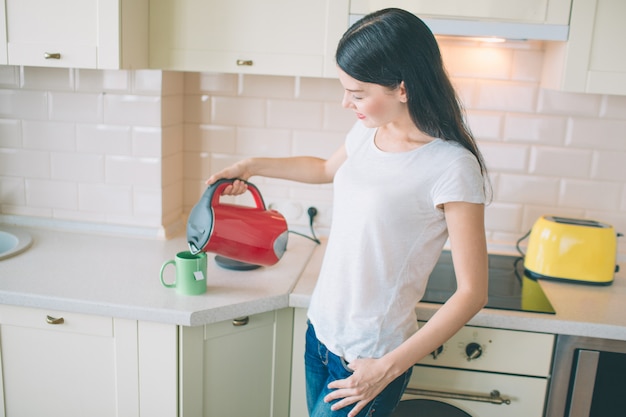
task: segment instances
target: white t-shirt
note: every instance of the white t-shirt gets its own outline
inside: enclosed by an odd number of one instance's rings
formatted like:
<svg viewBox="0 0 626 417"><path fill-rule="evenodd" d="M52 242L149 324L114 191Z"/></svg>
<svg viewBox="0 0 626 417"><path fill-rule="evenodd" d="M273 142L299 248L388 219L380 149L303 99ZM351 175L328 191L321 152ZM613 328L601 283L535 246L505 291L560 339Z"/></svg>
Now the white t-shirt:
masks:
<svg viewBox="0 0 626 417"><path fill-rule="evenodd" d="M416 304L423 296L428 278L448 237L444 213L438 206L453 201L485 203L484 182L477 159L459 144L437 139L411 151L396 153L381 152L374 143L375 129L366 128L358 121L346 138L347 159L335 174L332 225L318 281L311 300L308 316L315 328L317 337L333 353L350 361L360 357L377 358L392 350L417 331Z"/></svg>

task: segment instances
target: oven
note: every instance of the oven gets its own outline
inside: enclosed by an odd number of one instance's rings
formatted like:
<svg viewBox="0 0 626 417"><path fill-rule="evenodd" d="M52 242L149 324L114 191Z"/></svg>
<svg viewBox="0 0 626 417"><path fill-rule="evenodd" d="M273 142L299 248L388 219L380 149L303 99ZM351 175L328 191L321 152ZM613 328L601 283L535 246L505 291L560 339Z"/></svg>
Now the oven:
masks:
<svg viewBox="0 0 626 417"><path fill-rule="evenodd" d="M555 341L555 335L520 331L465 326L441 347L414 366L412 377L394 417L413 417L422 415L444 417L540 417L544 415ZM535 313L554 314L554 310L536 282L524 275L521 258L507 255L489 255L489 298L486 308L526 311ZM456 288L451 256L448 251L444 251L430 278L423 302L444 303Z"/></svg>

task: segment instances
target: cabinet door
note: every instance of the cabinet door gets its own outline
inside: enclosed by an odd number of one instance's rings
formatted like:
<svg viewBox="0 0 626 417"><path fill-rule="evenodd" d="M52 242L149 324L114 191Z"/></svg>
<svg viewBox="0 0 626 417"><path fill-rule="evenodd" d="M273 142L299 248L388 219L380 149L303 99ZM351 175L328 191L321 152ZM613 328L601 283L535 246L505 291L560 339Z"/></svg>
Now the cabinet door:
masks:
<svg viewBox="0 0 626 417"><path fill-rule="evenodd" d="M6 25L5 0L0 0L0 65L7 65L7 48L6 29Z"/></svg>
<svg viewBox="0 0 626 417"><path fill-rule="evenodd" d="M181 370L181 416L228 417L254 416L259 417L285 417L289 415L289 384L291 359L291 341L293 314L291 308L203 326L181 328L181 346L180 350Z"/></svg>
<svg viewBox="0 0 626 417"><path fill-rule="evenodd" d="M453 18L462 18L496 20L535 23L568 24L571 0L474 0L470 1L464 0L351 0L351 13L361 14L388 7L397 7L405 9L419 15Z"/></svg>
<svg viewBox="0 0 626 417"><path fill-rule="evenodd" d="M583 2L577 1L573 3L570 27L570 34L568 42L547 43L542 86L576 92L626 95L626 55L620 52L619 40L626 39L626 27L623 23L623 18L626 14L626 2L619 0L591 0Z"/></svg>
<svg viewBox="0 0 626 417"><path fill-rule="evenodd" d="M133 321L71 313L51 312L34 309L1 305L0 310L0 359L2 368L1 391L4 395L4 408L0 411L11 417L50 416L139 416L139 406L137 362L137 323Z"/></svg>
<svg viewBox="0 0 626 417"><path fill-rule="evenodd" d="M6 4L6 31L8 54L8 64L33 66L110 69L147 67L148 41L148 0L3 0Z"/></svg>
<svg viewBox="0 0 626 417"><path fill-rule="evenodd" d="M267 1L245 0L150 0L150 67L161 69L285 75L322 76L324 72L324 60L333 54L340 35L348 27L347 0L275 0ZM337 20L337 11L343 7L343 19Z"/></svg>

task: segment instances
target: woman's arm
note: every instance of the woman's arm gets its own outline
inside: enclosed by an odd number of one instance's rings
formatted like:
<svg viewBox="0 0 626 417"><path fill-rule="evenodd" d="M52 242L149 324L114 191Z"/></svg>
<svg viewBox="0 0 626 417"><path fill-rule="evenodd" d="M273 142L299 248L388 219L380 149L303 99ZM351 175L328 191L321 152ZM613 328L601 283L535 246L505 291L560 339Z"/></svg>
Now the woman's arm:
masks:
<svg viewBox="0 0 626 417"><path fill-rule="evenodd" d="M392 381L445 342L470 320L487 302L488 267L484 221L484 205L461 202L453 202L444 205L457 283L457 290L451 297L422 328L394 350L379 359L358 359L350 363L349 367L355 371L349 378L332 382L328 387L336 389L324 399L329 402L333 400L342 399L332 406L337 409L356 403L348 416L354 416Z"/></svg>
<svg viewBox="0 0 626 417"><path fill-rule="evenodd" d="M246 180L255 175L318 184L332 182L336 171L346 158L345 146L342 146L327 160L321 158L304 156L281 158L250 158L242 160L227 168L212 175L206 182L210 184L222 178L238 178ZM244 193L246 189L245 183L241 181L235 181L232 186L227 187L222 194L233 195Z"/></svg>

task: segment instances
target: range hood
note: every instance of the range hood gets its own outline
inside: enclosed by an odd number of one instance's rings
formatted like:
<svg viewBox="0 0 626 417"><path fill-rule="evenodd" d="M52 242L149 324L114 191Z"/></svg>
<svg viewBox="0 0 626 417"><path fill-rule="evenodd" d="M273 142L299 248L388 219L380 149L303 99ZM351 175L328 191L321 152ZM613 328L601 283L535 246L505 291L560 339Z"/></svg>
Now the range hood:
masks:
<svg viewBox="0 0 626 417"><path fill-rule="evenodd" d="M432 18L424 17L422 19L429 27L434 34L444 36L475 37L494 37L503 38L511 40L535 40L558 41L567 41L569 32L569 25L543 24L538 24L498 21L459 19ZM362 14L350 14L350 25L365 16Z"/></svg>

